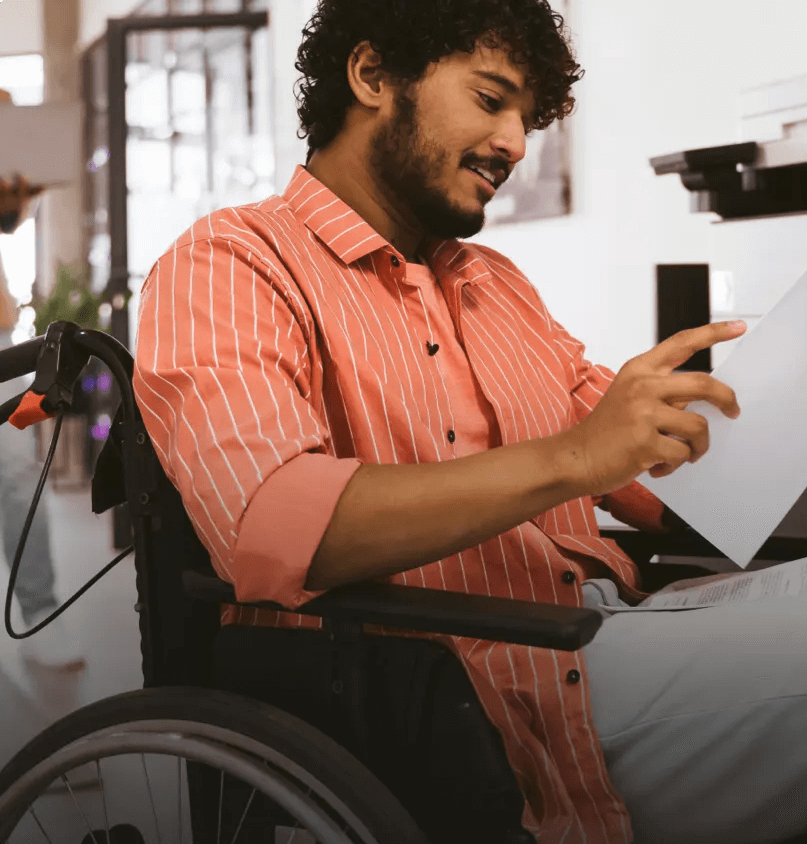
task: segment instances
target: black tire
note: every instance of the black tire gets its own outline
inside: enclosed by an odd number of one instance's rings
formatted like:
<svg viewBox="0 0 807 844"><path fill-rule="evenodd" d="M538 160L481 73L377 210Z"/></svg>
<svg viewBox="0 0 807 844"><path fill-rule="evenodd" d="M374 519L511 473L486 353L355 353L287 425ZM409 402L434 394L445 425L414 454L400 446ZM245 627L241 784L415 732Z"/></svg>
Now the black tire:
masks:
<svg viewBox="0 0 807 844"><path fill-rule="evenodd" d="M124 736L133 748L120 753L136 754L141 730L157 737L161 741L171 738L177 751L164 754L192 760L181 741L201 740L233 756L259 760L261 769L296 790L343 829L349 841L383 844L429 844L422 833L395 797L354 757L318 730L283 711L259 701L225 692L182 687L139 690L110 697L85 707L58 721L24 747L0 772L0 842L8 840L28 807L64 772L95 759L109 759L116 754L108 749L109 735Z"/></svg>

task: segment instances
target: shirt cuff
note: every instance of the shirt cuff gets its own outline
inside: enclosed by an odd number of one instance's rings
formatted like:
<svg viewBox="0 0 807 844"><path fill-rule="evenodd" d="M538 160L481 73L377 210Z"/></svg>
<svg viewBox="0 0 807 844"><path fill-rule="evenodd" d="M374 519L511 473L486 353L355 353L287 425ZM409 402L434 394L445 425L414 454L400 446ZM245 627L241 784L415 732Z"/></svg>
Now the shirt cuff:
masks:
<svg viewBox="0 0 807 844"><path fill-rule="evenodd" d="M638 482L634 481L628 485L605 496L599 506L624 523L642 530L657 532L665 530L662 520L662 515L664 508L663 502Z"/></svg>
<svg viewBox="0 0 807 844"><path fill-rule="evenodd" d="M254 495L245 512L234 551L231 573L237 599L244 602L271 600L293 609L325 591L310 591L303 588L312 559L330 522L338 500L350 480L361 464L359 460L351 458L341 459L327 455L305 452L274 471Z"/></svg>

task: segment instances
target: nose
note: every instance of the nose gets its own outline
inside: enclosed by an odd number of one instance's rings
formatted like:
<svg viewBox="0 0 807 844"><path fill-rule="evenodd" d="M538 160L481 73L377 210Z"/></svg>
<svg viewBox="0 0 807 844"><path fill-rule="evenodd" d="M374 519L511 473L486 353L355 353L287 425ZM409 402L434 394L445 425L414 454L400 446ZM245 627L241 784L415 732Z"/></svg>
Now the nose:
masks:
<svg viewBox="0 0 807 844"><path fill-rule="evenodd" d="M513 165L522 160L526 153L526 135L520 112L508 111L500 113L501 119L497 127L497 131L491 139L491 146L496 154L506 158Z"/></svg>

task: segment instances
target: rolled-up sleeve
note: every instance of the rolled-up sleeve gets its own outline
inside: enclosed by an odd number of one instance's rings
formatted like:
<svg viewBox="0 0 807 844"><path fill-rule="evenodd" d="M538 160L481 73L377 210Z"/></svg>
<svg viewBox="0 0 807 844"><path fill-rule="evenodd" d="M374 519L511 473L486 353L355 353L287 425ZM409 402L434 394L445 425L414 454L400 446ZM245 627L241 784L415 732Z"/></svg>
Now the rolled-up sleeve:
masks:
<svg viewBox="0 0 807 844"><path fill-rule="evenodd" d="M315 328L301 297L266 253L266 244L240 232L237 238L220 234L208 219L198 222L154 267L142 289L135 360L134 389L144 422L166 473L179 491L190 518L219 576L234 585L238 600L272 600L292 609L317 594L304 590L307 569L332 516L339 497L360 463L353 459L339 459L331 454L329 431L310 401L312 379L319 364L310 350Z"/></svg>
<svg viewBox="0 0 807 844"><path fill-rule="evenodd" d="M603 497L601 501L595 503L619 520L638 529L653 532L661 532L665 530L662 521L664 507L663 502L636 480L632 483Z"/></svg>
<svg viewBox="0 0 807 844"><path fill-rule="evenodd" d="M304 453L276 470L256 492L245 513L234 552L233 567L236 573L237 593L240 600L249 601L264 598L268 591L285 598L279 602L291 608L322 593L304 590L303 586L312 559L327 528L339 497L360 464L357 460L335 458L320 454Z"/></svg>

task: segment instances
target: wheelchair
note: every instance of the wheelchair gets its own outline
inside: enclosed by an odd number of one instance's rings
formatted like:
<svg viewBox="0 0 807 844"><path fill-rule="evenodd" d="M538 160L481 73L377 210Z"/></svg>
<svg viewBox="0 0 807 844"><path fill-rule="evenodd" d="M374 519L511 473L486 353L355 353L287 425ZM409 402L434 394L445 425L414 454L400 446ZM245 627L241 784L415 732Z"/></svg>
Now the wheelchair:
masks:
<svg viewBox="0 0 807 844"><path fill-rule="evenodd" d="M92 355L110 369L120 394L119 409L97 463L91 494L94 513L126 503L134 542L61 607L65 609L128 552L134 552L144 688L97 701L61 719L30 742L0 772L0 842L71 844L205 844L209 842L261 842L265 844L531 844L537 839L521 825L524 801L496 730L491 725L462 666L445 645L418 634L443 634L573 651L590 642L603 620L595 611L370 582L336 588L297 609L322 620L321 630L219 625L219 605L237 603L232 586L218 579L175 490L160 466L133 397L131 354L109 335L67 323L53 323L45 335L0 352L0 382L35 371L32 390L0 407L0 425L16 412L30 414L27 421L58 415L42 481L51 462L63 412L71 406L73 386ZM654 553L719 555L706 541L681 534L644 535L626 531L613 534L640 563L653 589L680 577L711 573L695 566L646 564ZM788 559L807 555L803 542L773 539L763 548L764 559ZM279 605L264 602L250 605L282 610Z"/></svg>

